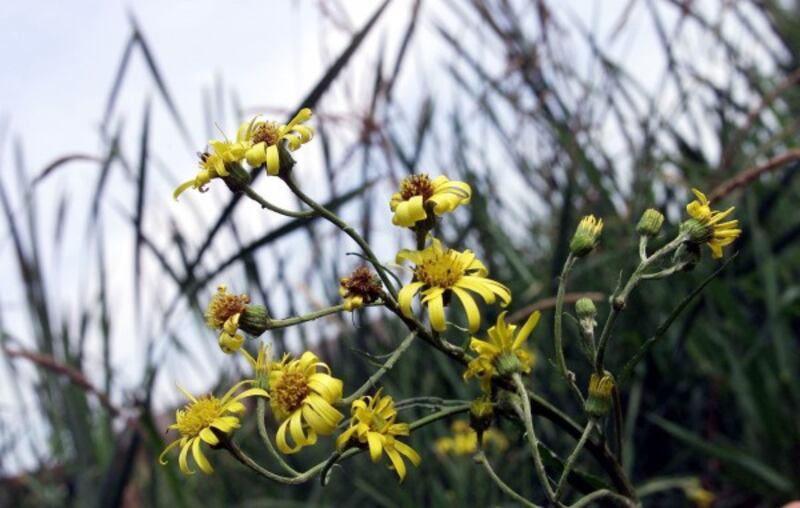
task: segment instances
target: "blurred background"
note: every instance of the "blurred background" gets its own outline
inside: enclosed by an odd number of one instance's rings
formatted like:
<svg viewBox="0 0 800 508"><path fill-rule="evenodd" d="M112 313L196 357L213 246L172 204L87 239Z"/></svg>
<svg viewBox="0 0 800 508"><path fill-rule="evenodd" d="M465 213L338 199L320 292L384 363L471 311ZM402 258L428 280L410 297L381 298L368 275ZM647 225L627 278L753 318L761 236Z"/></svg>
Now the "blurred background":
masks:
<svg viewBox="0 0 800 508"><path fill-rule="evenodd" d="M621 269L628 272L637 264L635 224L644 208L655 207L666 214L668 231L676 231L692 186L716 193L723 208L734 204L744 233L730 251L739 254L677 320L622 389L621 462L649 506L691 506L681 485L696 481L715 496L714 506L778 506L800 496L800 256L798 119L800 115L800 5L790 0L439 0L256 2L47 2L39 0L0 5L0 53L5 66L0 85L0 506L444 506L513 506L468 457L435 453L434 440L451 434L449 421L426 427L410 438L424 462L399 485L393 472L360 455L334 470L330 483L291 488L264 482L221 452L210 455L217 471L210 480L156 464L176 408L184 403L175 382L197 393L218 390L242 377L248 365L219 352L214 332L204 327L202 311L219 282L268 306L274 317L292 316L338 302L337 281L359 263L354 243L320 220L300 221L272 215L213 180L207 193L186 192L176 204L170 192L196 172L197 152L256 113L286 122L299 107L313 107L317 137L296 154L295 175L308 194L327 204L360 230L389 264L398 248L413 246L412 235L392 227L388 199L402 177L415 173L442 174L471 183L474 200L443 223L440 235L449 246L476 250L494 278L509 285L515 295L510 312L519 318L540 307L546 317L533 336L538 359L533 389L579 421L581 415L552 364L552 298L570 237L580 216L593 212L606 222L600 250L576 268L569 291L594 292L602 315ZM403 337L402 325L386 313L371 309L264 335L277 351L316 350L351 392L373 371L376 359L392 350ZM683 298L719 265L707 255L695 270L637 290L614 338L608 361L618 370ZM478 395L478 386L463 384L459 367L417 343L384 379L387 392L399 399L420 396L467 400ZM510 446L492 456L502 477L528 498L542 502L519 428L505 421L499 425ZM539 424L553 463L568 454L575 441L543 417ZM280 180L260 177L253 186L277 205L299 207ZM567 359L583 384L590 371L574 342L577 328L568 323ZM609 481L588 453L577 466L590 486ZM262 455L251 418L236 435L255 456ZM325 456L332 442L289 459L300 468ZM420 405L400 413L407 421L427 413Z"/></svg>

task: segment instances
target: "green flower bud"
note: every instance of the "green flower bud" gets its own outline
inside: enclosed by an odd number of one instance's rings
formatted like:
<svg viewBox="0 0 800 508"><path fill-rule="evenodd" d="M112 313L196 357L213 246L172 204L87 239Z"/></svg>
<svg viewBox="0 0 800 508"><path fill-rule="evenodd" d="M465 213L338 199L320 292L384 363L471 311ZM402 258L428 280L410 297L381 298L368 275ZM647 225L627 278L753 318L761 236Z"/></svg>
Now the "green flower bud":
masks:
<svg viewBox="0 0 800 508"><path fill-rule="evenodd" d="M517 373L523 372L524 367L517 356L512 352L502 352L495 360L495 365L498 374L502 377L509 377Z"/></svg>
<svg viewBox="0 0 800 508"><path fill-rule="evenodd" d="M587 414L594 417L601 418L606 416L610 411L612 400L612 393L614 386L614 381L611 375L605 374L601 376L595 373L591 375L587 398L584 408Z"/></svg>
<svg viewBox="0 0 800 508"><path fill-rule="evenodd" d="M222 178L225 183L230 190L235 193L243 192L245 188L251 183L250 173L242 167L238 162L234 163L226 163L225 168L229 174L223 177Z"/></svg>
<svg viewBox="0 0 800 508"><path fill-rule="evenodd" d="M247 304L239 319L239 328L250 335L255 337L259 336L270 328L270 318L265 305Z"/></svg>
<svg viewBox="0 0 800 508"><path fill-rule="evenodd" d="M641 217L636 229L639 234L643 236L656 237L659 233L664 221L664 215L659 212L658 210L650 208L645 211Z"/></svg>
<svg viewBox="0 0 800 508"><path fill-rule="evenodd" d="M486 397L481 397L472 401L470 408L470 425L476 432L480 436L484 431L490 427L493 417L493 405L490 399Z"/></svg>
<svg viewBox="0 0 800 508"><path fill-rule="evenodd" d="M596 316L597 312L594 302L590 298L582 297L576 301L575 306L575 310L577 315L579 319L590 319L594 320Z"/></svg>
<svg viewBox="0 0 800 508"><path fill-rule="evenodd" d="M578 226L570 244L570 250L572 254L578 257L582 257L590 253L596 246L603 228L603 223L602 219L597 219L592 215L587 215L581 220Z"/></svg>

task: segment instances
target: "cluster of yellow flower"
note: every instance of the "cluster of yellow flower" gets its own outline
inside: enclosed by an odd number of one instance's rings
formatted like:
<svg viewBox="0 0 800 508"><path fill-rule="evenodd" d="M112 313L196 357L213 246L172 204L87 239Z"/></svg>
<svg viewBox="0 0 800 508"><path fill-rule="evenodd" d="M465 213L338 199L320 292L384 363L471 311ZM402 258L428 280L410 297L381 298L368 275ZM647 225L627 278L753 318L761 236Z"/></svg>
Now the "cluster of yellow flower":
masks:
<svg viewBox="0 0 800 508"><path fill-rule="evenodd" d="M228 435L240 426L239 416L246 410L242 400L252 397L267 399L278 426L275 436L278 451L289 455L318 442L318 437L334 435L345 417L339 409L350 401L350 422L335 440L339 453L353 447L366 449L375 463L385 454L401 481L407 473L404 458L416 466L422 461L418 453L399 438L408 437L414 425L398 422L394 399L379 388L375 394L358 397L372 387L383 372L348 399L343 399L343 381L333 376L330 367L309 350L293 358L288 352L278 360L272 358L271 350L261 343L254 358L244 346L244 333L257 337L274 325L263 305L252 305L247 294L235 295L221 284L210 301L206 313L207 326L219 332L219 347L227 354L241 353L252 367L252 378L237 383L220 400L212 395L197 398L180 388L190 402L176 413L176 422L168 428L178 431L181 436L167 446L160 458L162 465L169 450L180 446L179 463L182 472L192 474L188 461L189 450L200 470L208 474L213 470L200 445L233 449ZM446 247L432 233L441 216L471 202L472 190L468 183L418 173L404 179L390 199L393 223L416 233L416 250L401 249L395 262L412 264L410 281L389 297L384 293L382 265L371 259L380 276L363 266L338 282L343 304L314 315L355 310L370 304L386 305L407 320L416 334L425 327L416 321L413 303L416 297L426 307L430 330L424 329L434 343L449 326L445 310L456 299L464 310L470 335L479 331L482 315L475 294L486 304L507 307L513 297L508 287L488 277L487 267L469 250L459 251ZM438 454L475 454L487 443L504 450L509 444L501 432L489 428L493 415L493 380L514 380L521 386L519 374L531 372L536 357L525 344L541 318L537 310L519 327L508 322L505 310L487 331L485 340L472 336L468 346L475 356L466 355L465 382L477 377L484 396L473 403L470 424L459 420L452 425L454 435L436 441ZM311 117L310 109L302 109L287 125L253 119L240 125L235 141L211 140L210 151L202 153L196 177L181 184L174 192L175 198L190 187L202 191L212 178L225 178L242 169L243 160L252 168L265 167L267 173L290 181L281 161L281 149L295 150L313 138L313 128L304 125ZM699 244L707 243L714 257L722 257L722 248L732 243L741 233L735 220L722 222L733 210L713 211L706 196L694 189L697 199L686 207L691 218L681 226L681 235L668 246L690 261L676 261L672 272L699 256ZM573 262L596 249L604 223L591 215L582 218L572 239L566 272ZM648 259L645 238L657 235L665 218L658 211L648 209L636 229L644 239L640 252L645 267L667 251L665 247ZM593 417L603 418L614 382L611 377L594 374L590 386L590 395L598 399L586 412ZM585 334L592 335L596 323L594 305L589 300L586 312L578 311ZM632 285L642 277L654 278L671 270L655 273L635 273ZM311 320L300 317L284 320L285 326ZM604 341L596 351L601 367ZM305 202L318 212L320 207L306 198ZM628 286L619 297L623 308ZM263 400L259 402L260 418L266 406Z"/></svg>

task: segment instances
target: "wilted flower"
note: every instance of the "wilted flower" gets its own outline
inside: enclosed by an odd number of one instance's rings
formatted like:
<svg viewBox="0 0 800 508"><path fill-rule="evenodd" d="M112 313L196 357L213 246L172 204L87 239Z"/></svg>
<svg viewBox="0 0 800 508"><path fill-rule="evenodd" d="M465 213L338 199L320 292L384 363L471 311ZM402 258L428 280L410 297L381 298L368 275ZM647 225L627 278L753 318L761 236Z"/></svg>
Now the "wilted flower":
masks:
<svg viewBox="0 0 800 508"><path fill-rule="evenodd" d="M390 206L394 214L392 219L394 224L403 227L412 227L418 222L428 218L428 213L432 211L438 216L454 211L458 206L469 203L471 196L471 189L469 185L463 182L450 180L445 176L440 176L434 179L425 174L420 174L407 177L401 181L399 192L392 195Z"/></svg>

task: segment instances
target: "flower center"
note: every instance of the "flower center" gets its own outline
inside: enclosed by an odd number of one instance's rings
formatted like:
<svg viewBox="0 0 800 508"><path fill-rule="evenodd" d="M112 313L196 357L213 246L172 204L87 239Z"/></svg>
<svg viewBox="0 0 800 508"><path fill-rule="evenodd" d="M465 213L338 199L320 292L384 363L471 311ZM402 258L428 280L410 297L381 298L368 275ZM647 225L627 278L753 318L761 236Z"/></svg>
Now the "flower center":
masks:
<svg viewBox="0 0 800 508"><path fill-rule="evenodd" d="M403 200L408 200L415 196L422 196L424 202L434 195L434 189L430 178L425 174L420 174L407 177L400 183L400 193Z"/></svg>
<svg viewBox="0 0 800 508"><path fill-rule="evenodd" d="M447 288L451 287L463 276L464 272L463 268L458 265L453 255L448 251L429 255L422 260L422 263L416 266L414 271L417 279L429 286L434 287Z"/></svg>
<svg viewBox="0 0 800 508"><path fill-rule="evenodd" d="M279 136L279 125L275 122L260 122L254 126L252 137L252 142L255 144L262 142L269 146L274 145L277 143Z"/></svg>
<svg viewBox="0 0 800 508"><path fill-rule="evenodd" d="M272 389L272 397L282 409L288 413L298 409L310 391L308 385L306 376L302 372L292 371L283 374L278 382Z"/></svg>
<svg viewBox="0 0 800 508"><path fill-rule="evenodd" d="M224 285L218 287L217 292L212 298L206 311L206 318L208 326L213 329L221 329L226 321L233 315L243 313L251 300L247 294L237 295L228 292Z"/></svg>
<svg viewBox="0 0 800 508"><path fill-rule="evenodd" d="M209 395L201 398L194 402L186 406L184 410L178 411L176 420L177 428L182 435L191 437L199 434L201 430L210 426L213 421L220 416L222 409L221 401L213 396Z"/></svg>
<svg viewBox="0 0 800 508"><path fill-rule="evenodd" d="M342 278L340 282L341 286L346 290L348 295L353 296L361 296L367 304L376 301L380 296L381 288L380 283L368 268L362 266L355 269L349 277Z"/></svg>

